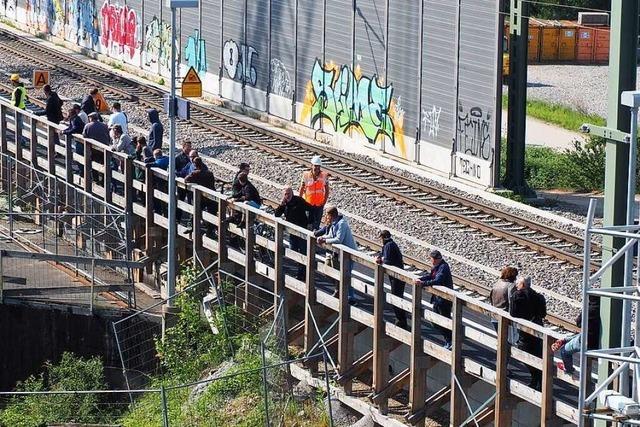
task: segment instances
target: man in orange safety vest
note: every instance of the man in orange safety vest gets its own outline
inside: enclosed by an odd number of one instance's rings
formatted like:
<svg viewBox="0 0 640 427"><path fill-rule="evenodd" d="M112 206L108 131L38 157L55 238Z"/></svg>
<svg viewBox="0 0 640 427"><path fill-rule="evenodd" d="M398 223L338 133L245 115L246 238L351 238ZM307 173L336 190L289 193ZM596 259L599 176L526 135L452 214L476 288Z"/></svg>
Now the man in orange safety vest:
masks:
<svg viewBox="0 0 640 427"><path fill-rule="evenodd" d="M324 207L328 199L329 193L329 182L327 172L321 170L322 161L320 156L316 155L311 160L311 170L303 172L302 179L299 191L299 195L310 205L309 214L309 223L314 231L319 229Z"/></svg>

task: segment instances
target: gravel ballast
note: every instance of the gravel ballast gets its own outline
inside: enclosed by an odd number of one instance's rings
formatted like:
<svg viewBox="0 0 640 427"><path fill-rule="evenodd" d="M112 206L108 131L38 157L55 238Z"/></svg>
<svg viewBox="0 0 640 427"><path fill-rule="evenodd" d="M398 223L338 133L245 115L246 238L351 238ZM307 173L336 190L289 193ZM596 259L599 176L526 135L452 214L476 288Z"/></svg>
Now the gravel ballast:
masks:
<svg viewBox="0 0 640 427"><path fill-rule="evenodd" d="M360 194L351 186L333 181L330 202L349 212L385 227L396 230L496 270L508 264L520 266L521 274L533 276L533 284L572 299L579 299L581 282L581 271L573 267L558 265L537 255L515 250L504 242L495 242L446 224L440 219L413 213L408 209L375 195ZM179 140L189 139L201 153L234 166L243 161L251 164L253 174L282 185L291 184L297 188L303 167L269 157L256 150L237 145L224 139L212 136L179 123L178 128ZM89 91L91 85L78 82L53 70L52 79L54 88L63 98L78 101ZM6 74L18 71L24 76L30 76L35 66L0 51L0 69ZM451 261L452 269L459 274L485 284L492 284L496 279L495 275L476 269L458 261ZM145 109L139 105L123 101L123 108L133 126L147 129L148 125ZM501 209L581 235L581 230L523 211L500 205ZM571 319L576 312L576 308L560 300L548 297L549 311ZM398 239L404 251L418 258L426 259L429 248L408 240ZM355 232L374 240L378 230L352 219L351 224ZM429 179L395 168L380 166L418 181L445 188L445 186ZM280 198L280 189L271 185L255 182L263 195L273 198ZM231 179L233 171L210 164L217 177ZM168 123L166 115L160 115L165 127L165 139L168 135ZM42 97L41 91L29 91L29 97ZM370 158L358 155L348 155L371 163ZM456 194L464 194L461 190L449 187L445 189ZM552 79L559 78L548 70L543 76ZM534 81L535 74L530 72L530 81ZM580 81L581 77L573 77L573 81ZM109 103L117 100L107 97ZM583 89L589 85L580 83ZM479 197L464 195L478 200Z"/></svg>

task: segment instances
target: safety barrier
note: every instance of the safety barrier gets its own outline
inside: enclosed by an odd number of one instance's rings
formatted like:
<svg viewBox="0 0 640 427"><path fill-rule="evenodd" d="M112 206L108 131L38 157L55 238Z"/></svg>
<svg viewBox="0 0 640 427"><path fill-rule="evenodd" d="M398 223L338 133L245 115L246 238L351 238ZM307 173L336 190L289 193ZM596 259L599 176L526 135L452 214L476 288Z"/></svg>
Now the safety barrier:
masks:
<svg viewBox="0 0 640 427"><path fill-rule="evenodd" d="M289 343L299 343L307 352L321 345L333 355L339 382L347 395L351 393L355 378L372 371L370 397L377 408L370 411L375 420L384 423L388 402L409 386L407 422L420 425L432 410L450 401L451 424L458 426L472 416L477 422L494 420L496 426L510 425L514 404L519 399L540 407L540 421L543 426L562 420L577 423L576 380L555 369L551 344L560 336L554 331L509 315L471 297L440 287L429 288L428 292L450 301L453 306L451 319L432 312L432 305L424 298L425 290L412 284L415 277L401 269L376 263L370 255L338 245L331 248L338 255L339 267L324 264L323 250L310 232L245 204L230 203L224 194L196 185L189 185L177 177L179 190L191 196L178 201L178 209L193 218L191 228L178 224L179 256L184 260L191 251L201 259L218 259L220 270L232 273L238 280L257 285L270 294L284 297ZM149 256L161 248L168 223L165 208L167 201L167 172L146 166L97 142L77 135L55 138L56 126L37 116L16 110L0 100L0 147L2 151L79 186L86 192L124 209L130 217L132 239L141 252ZM277 302L261 298L246 285L235 297L236 304L257 313L275 310ZM476 411L469 408L465 391L474 381L482 381L496 387L494 396ZM510 329L542 339L542 358L511 346L508 338ZM434 394L426 395L429 370L443 368L438 362L448 365L451 375L450 385ZM523 372L523 365L542 370L542 389L538 392L507 372L508 365ZM395 326L385 309L389 304L410 313L410 331ZM390 353L405 350L409 356L408 368L391 377L389 370ZM398 298L390 293L384 277L395 277L410 285L411 293ZM437 333L433 334L433 324L452 331L454 344L451 350L444 348ZM357 357L356 342L367 329L372 333L370 350ZM296 236L304 240L306 250L294 251L288 246L286 236ZM350 286L360 293L358 306L349 305L348 292ZM84 144L84 155L74 154L73 144ZM305 266L305 281L295 278L300 266ZM331 321L336 323L337 333L329 334ZM497 334L491 326L490 319L497 320ZM112 160L116 160L120 170L111 169ZM21 123L22 131L15 133L15 123ZM7 175L3 167L0 171L0 182ZM337 297L332 296L335 283L338 290ZM346 268L353 263L353 271Z"/></svg>

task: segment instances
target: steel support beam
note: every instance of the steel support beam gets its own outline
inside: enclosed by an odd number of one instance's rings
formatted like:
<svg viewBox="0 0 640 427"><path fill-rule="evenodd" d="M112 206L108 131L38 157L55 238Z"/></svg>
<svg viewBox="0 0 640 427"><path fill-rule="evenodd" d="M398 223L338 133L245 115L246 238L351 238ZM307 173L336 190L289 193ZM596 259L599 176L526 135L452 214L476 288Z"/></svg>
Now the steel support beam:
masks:
<svg viewBox="0 0 640 427"><path fill-rule="evenodd" d="M609 71L607 127L627 133L630 131L630 111L628 107L621 105L621 92L636 89L636 54L638 30L638 2L626 0L612 0L610 54ZM604 226L619 225L626 224L627 207L628 151L626 144L609 138L606 145L605 191L604 204ZM622 317L623 312L621 300L601 298L602 336L602 348L619 347L621 341ZM619 260L603 275L602 287L621 286L624 282L624 260ZM611 258L625 243L625 239L603 236L603 263ZM599 366L599 378L606 378L609 373L606 363ZM605 425L598 421L597 425Z"/></svg>
<svg viewBox="0 0 640 427"><path fill-rule="evenodd" d="M504 184L508 188L519 194L526 195L529 191L524 177L525 163L526 108L527 84L528 30L528 18L529 2L521 0L510 0L510 12L509 71L507 150L506 174Z"/></svg>

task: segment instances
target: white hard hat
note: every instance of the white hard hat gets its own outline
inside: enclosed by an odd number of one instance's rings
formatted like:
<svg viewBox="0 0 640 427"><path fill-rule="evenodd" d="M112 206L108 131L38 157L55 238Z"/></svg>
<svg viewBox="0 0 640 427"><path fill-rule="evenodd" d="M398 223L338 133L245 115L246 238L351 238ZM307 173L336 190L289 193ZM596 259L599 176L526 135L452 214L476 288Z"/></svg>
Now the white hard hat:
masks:
<svg viewBox="0 0 640 427"><path fill-rule="evenodd" d="M311 162L312 165L322 166L322 161L320 156L318 155L316 155L312 157Z"/></svg>

